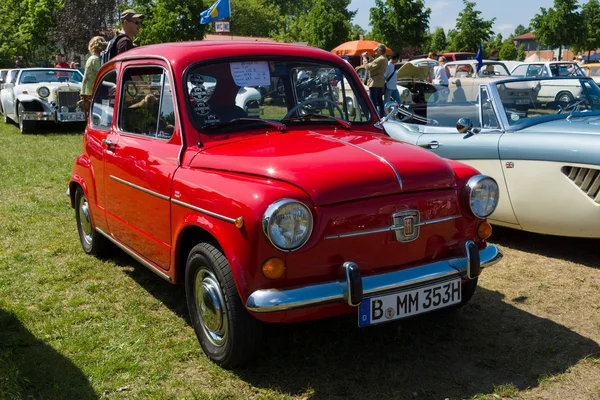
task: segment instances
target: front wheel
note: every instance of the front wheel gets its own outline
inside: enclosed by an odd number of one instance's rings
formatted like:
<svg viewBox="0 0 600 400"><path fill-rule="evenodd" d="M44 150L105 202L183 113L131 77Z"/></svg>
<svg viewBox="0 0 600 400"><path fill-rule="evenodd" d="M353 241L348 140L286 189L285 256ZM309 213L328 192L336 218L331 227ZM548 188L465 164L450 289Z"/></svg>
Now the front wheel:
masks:
<svg viewBox="0 0 600 400"><path fill-rule="evenodd" d="M567 91L562 91L557 94L555 100L559 102L569 103L570 102L574 100L574 97L571 92Z"/></svg>
<svg viewBox="0 0 600 400"><path fill-rule="evenodd" d="M222 367L231 368L244 363L252 358L260 346L262 334L262 324L248 313L243 304L237 291L234 278L227 260L222 251L211 243L200 243L193 248L188 257L185 275L185 287L187 303L193 328L202 347L208 358Z"/></svg>
<svg viewBox="0 0 600 400"><path fill-rule="evenodd" d="M23 104L19 104L18 109L18 116L19 128L22 134L24 134L33 133L35 126L35 121L24 120L24 109L22 105Z"/></svg>
<svg viewBox="0 0 600 400"><path fill-rule="evenodd" d="M91 255L100 256L104 254L108 243L104 237L96 231L92 220L87 198L82 189L78 187L75 194L75 207L77 228L81 244L83 249L86 253Z"/></svg>

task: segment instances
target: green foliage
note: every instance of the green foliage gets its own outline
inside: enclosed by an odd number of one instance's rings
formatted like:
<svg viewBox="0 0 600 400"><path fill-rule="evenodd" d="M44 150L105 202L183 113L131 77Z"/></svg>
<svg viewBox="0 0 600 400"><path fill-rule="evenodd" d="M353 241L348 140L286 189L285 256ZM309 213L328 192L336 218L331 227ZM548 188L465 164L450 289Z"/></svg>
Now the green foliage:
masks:
<svg viewBox="0 0 600 400"><path fill-rule="evenodd" d="M456 28L448 32L449 51L477 51L478 44L489 40L493 34L492 28L495 18L487 21L480 17L481 11L475 10L476 3L465 0L463 0L465 8L460 12L456 21Z"/></svg>
<svg viewBox="0 0 600 400"><path fill-rule="evenodd" d="M442 51L446 49L447 45L447 41L445 33L443 28L438 27L431 36L431 39L429 45L428 51L432 51L437 53Z"/></svg>
<svg viewBox="0 0 600 400"><path fill-rule="evenodd" d="M366 36L366 32L365 31L360 25L356 24L352 24L350 29L350 33L349 40L351 41L360 39L360 35L363 35L363 40Z"/></svg>
<svg viewBox="0 0 600 400"><path fill-rule="evenodd" d="M531 31L528 27L522 26L524 25L519 24L515 29L513 36L514 37L522 35Z"/></svg>
<svg viewBox="0 0 600 400"><path fill-rule="evenodd" d="M521 44L518 49L517 52L517 60L522 62L523 61L525 60L526 56L526 48L524 44Z"/></svg>
<svg viewBox="0 0 600 400"><path fill-rule="evenodd" d="M484 58L488 58L493 50L499 51L502 46L504 42L503 38L501 34L498 34L492 37L489 41L485 42L483 48Z"/></svg>
<svg viewBox="0 0 600 400"><path fill-rule="evenodd" d="M507 39L503 44L499 52L499 57L503 60L516 60L518 55L518 53L517 49L514 44L514 41L511 39Z"/></svg>
<svg viewBox="0 0 600 400"><path fill-rule="evenodd" d="M371 34L374 40L384 43L389 47L397 51L410 46L423 46L429 26L429 21L431 10L425 7L423 0L375 0L375 7L370 9L370 23L373 28Z"/></svg>
<svg viewBox="0 0 600 400"><path fill-rule="evenodd" d="M144 45L160 43L198 40L203 39L207 25L199 25L199 14L207 8L205 4L196 0L156 0L150 4L145 0L134 2L135 9L139 12L143 12L146 16L137 41L140 45Z"/></svg>
<svg viewBox="0 0 600 400"><path fill-rule="evenodd" d="M597 0L588 0L588 2L582 6L582 13L583 23L581 39L577 46L581 51L591 51L600 48L600 2Z"/></svg>
<svg viewBox="0 0 600 400"><path fill-rule="evenodd" d="M554 8L547 9L543 8L540 9L540 14L536 14L531 21L536 40L542 43L550 46L559 48L559 58L562 54L562 46L566 46L575 45L582 42L580 29L583 24L583 18L580 12L577 11L578 7L577 0L554 0Z"/></svg>
<svg viewBox="0 0 600 400"><path fill-rule="evenodd" d="M232 14L230 20L230 29L232 35L252 36L261 37L269 37L276 33L283 25L283 17L280 13L280 10L274 2L266 0L231 0L231 8Z"/></svg>

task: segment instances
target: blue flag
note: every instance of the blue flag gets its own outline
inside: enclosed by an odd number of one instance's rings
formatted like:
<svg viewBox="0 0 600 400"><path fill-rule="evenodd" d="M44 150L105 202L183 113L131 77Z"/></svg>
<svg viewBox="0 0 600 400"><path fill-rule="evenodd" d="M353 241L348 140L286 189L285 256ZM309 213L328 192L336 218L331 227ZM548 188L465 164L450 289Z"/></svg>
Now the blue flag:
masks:
<svg viewBox="0 0 600 400"><path fill-rule="evenodd" d="M479 72L482 67L483 56L482 51L482 47L481 42L478 46L478 51L475 58L478 61L477 70L476 72L479 73Z"/></svg>
<svg viewBox="0 0 600 400"><path fill-rule="evenodd" d="M217 0L211 7L204 11L200 15L200 24L207 24L214 21L219 20L230 17L231 13L229 0Z"/></svg>

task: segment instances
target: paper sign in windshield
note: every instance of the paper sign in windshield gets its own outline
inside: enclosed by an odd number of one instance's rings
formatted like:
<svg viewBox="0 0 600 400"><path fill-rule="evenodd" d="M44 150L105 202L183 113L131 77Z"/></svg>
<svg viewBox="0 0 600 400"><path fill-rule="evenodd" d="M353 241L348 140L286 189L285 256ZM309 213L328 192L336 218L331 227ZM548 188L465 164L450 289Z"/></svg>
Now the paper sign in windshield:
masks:
<svg viewBox="0 0 600 400"><path fill-rule="evenodd" d="M236 85L241 86L255 86L270 85L270 75L268 62L260 61L254 62L236 62L230 63L231 72Z"/></svg>

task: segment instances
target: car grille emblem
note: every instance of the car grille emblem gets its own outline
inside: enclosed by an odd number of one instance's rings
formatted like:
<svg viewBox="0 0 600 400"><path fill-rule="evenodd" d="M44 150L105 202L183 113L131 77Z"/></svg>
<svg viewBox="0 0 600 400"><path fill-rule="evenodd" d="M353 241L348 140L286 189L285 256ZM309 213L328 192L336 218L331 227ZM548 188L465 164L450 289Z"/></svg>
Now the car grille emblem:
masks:
<svg viewBox="0 0 600 400"><path fill-rule="evenodd" d="M420 213L416 210L403 210L393 214L392 218L393 222L393 228L397 241L402 242L407 242L412 241L418 238L420 229Z"/></svg>

